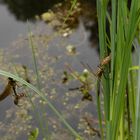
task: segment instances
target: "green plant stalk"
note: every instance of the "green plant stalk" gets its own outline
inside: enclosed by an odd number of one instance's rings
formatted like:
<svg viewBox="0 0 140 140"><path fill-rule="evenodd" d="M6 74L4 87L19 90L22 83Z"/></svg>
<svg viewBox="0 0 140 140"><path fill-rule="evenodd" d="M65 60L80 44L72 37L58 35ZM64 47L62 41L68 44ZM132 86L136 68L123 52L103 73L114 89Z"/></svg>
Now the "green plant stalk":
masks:
<svg viewBox="0 0 140 140"><path fill-rule="evenodd" d="M111 138L112 139L114 140L118 138L117 133L119 130L120 119L123 112L123 110L122 106L124 106L124 98L126 85L128 73L128 69L130 64L131 48L132 43L136 29L137 25L137 21L138 19L134 15L137 15L136 5L134 7L134 3L136 4L136 1L132 1L133 8L131 8L129 21L127 25L122 25L126 23L120 22L122 21L121 12L123 8L123 7L121 8L122 5L121 0L119 0L118 3L118 11L117 16L118 20L117 25L117 34L115 33L116 38L115 39L117 50L116 49L116 54L119 56L121 50L120 60L122 61L118 61L121 63L117 63L115 60L114 63L116 63L116 68L113 68L116 76L116 78L118 74L120 78L118 87L117 88L117 90L113 90L114 100L113 112L112 119L112 130L113 132ZM117 67L121 70L117 72L119 73L116 73L116 70ZM116 57L117 61L119 60L119 57ZM117 77L116 80L113 82L117 83ZM120 49L117 47L121 46L121 48ZM116 96L115 92L118 91ZM133 12L133 17L132 18L132 14ZM115 85L117 86L117 84ZM114 86L113 87L114 89Z"/></svg>
<svg viewBox="0 0 140 140"><path fill-rule="evenodd" d="M41 90L41 85L39 75L37 64L36 57L35 52L36 54L35 49L35 48L32 37L32 32L31 34L29 23L28 24L28 31L29 35L28 36L29 40L29 44L31 48L32 52L33 62L35 70L36 77L37 81L37 85L40 92ZM46 122L40 114L44 112L43 110L43 106L42 106L40 111L39 112L37 108L37 118L38 118L41 129L44 136L47 137L47 135L43 126L44 122L45 124ZM34 104L33 107L34 111L36 107L35 106Z"/></svg>
<svg viewBox="0 0 140 140"><path fill-rule="evenodd" d="M129 118L128 121L129 119L128 124L128 137L129 135L128 139L133 140L134 140L135 130L135 118L136 112L135 114L136 110L136 103L137 87L137 83L138 85L137 80L137 73L136 69L132 69L134 70L129 70L129 74L128 87L128 95L129 107L129 111L127 111L131 114L127 117Z"/></svg>
<svg viewBox="0 0 140 140"><path fill-rule="evenodd" d="M101 60L107 56L108 55L107 52L107 47L108 45L106 41L107 38L105 37L107 36L106 31L106 14L108 1L107 0L103 1L97 0L97 8L98 24L99 36L100 52L100 58ZM106 123L109 119L110 117L109 113L110 115L110 94L109 85L110 87L109 83L109 79L103 78L102 79L103 88L104 102L104 107L105 117L105 121ZM106 69L108 69L107 66ZM108 74L107 78L109 76Z"/></svg>
<svg viewBox="0 0 140 140"><path fill-rule="evenodd" d="M41 99L45 101L45 103L46 101L48 105L52 110L64 124L72 134L74 136L77 138L79 138L79 140L83 140L83 138L71 127L63 117L51 103L44 95L42 92L41 92L35 87L21 78L8 72L1 70L0 71L0 75L2 75L6 77L10 77L24 85L25 85L39 95Z"/></svg>
<svg viewBox="0 0 140 140"><path fill-rule="evenodd" d="M43 124L43 120L42 120L40 115L40 111L37 110L36 116L37 114L37 118L39 121L39 125L42 131L43 135L43 136L48 137L46 135L47 133L44 129ZM36 110L36 107L31 99L31 97L32 96L28 95L29 99L30 102L34 111Z"/></svg>
<svg viewBox="0 0 140 140"><path fill-rule="evenodd" d="M28 26L28 30L29 34L28 39L29 37L29 44L31 48L32 51L33 61L34 66L37 80L37 85L39 90L41 91L41 87L40 82L39 74L37 66L36 55L35 57L36 52L35 54L35 48L32 38L32 34L30 30L29 25Z"/></svg>
<svg viewBox="0 0 140 140"><path fill-rule="evenodd" d="M120 128L118 133L120 133L119 136L119 140L124 140L124 126L125 122L124 117L124 106L122 107L123 109L122 114L119 116L121 117L120 120L120 127L119 125Z"/></svg>
<svg viewBox="0 0 140 140"><path fill-rule="evenodd" d="M123 131L120 133L124 133L123 127L124 129L124 125L122 122L122 116L124 113L125 97L125 93L126 85L128 78L128 71L130 64L131 48L134 37L139 20L140 10L138 10L138 0L133 0L131 4L131 8L130 12L128 11L127 6L127 1L117 0L113 0L111 1L112 7L111 6L112 12L112 16L110 20L109 14L108 16L107 14L109 21L110 25L111 45L111 78L110 83L104 79L103 83L104 95L105 116L107 135L107 140L117 140L119 137L119 133L121 129ZM101 58L105 54L106 50L106 42L105 35L106 37L105 29L106 25L105 16L106 11L105 2L107 1L103 1L97 0L97 10L99 29L99 40L100 44ZM125 135L121 134L121 138L121 139L125 139ZM107 94L108 89L111 93L112 94L108 93L108 97ZM110 101L110 104L107 104L107 101Z"/></svg>
<svg viewBox="0 0 140 140"><path fill-rule="evenodd" d="M104 135L102 123L102 117L101 108L100 103L101 105L100 97L100 93L101 95L100 90L100 80L97 80L97 90L96 94L97 100L97 107L98 117L100 129L101 135L101 140L104 140Z"/></svg>
<svg viewBox="0 0 140 140"><path fill-rule="evenodd" d="M71 1L72 3L71 8L70 8L66 17L64 20L63 24L61 25L65 25L65 24L72 12L75 6L76 6L77 0L73 0Z"/></svg>
<svg viewBox="0 0 140 140"><path fill-rule="evenodd" d="M107 48L109 44L108 45L109 41L110 43L109 38L106 33L106 16L108 16L109 22L109 24L111 24L111 20L109 14L107 12L107 7L108 1L103 1L97 0L97 8L98 24L99 36L100 52L100 59L102 59L107 56L107 49L109 48ZM106 78L102 77L103 90L104 104L105 121L105 128L106 128L105 132L107 132L106 135L107 140L112 140L110 135L112 132L110 131L112 131L111 127L112 125L110 121L110 106L111 102L110 100L111 94L110 96L110 91L113 91L111 90L110 89L110 83L109 72L106 77L108 78ZM109 71L109 67L107 67L105 68L108 73ZM111 57L113 56L111 53Z"/></svg>
<svg viewBox="0 0 140 140"><path fill-rule="evenodd" d="M124 91L119 92L119 86L123 83L119 83L118 85L118 82L121 82L121 76L120 76L122 71L119 69L125 69L122 64L123 57L124 39L124 35L122 19L120 15L121 15L121 1L118 1L117 6L118 4L117 11L117 12L113 10L116 18L115 20L113 16L112 19L112 23L115 24L113 28L117 28L110 30L113 32L112 35L115 36L110 39L115 39L111 41L115 43L115 45L113 51L115 51L114 54L114 63L113 68L114 70L110 72L113 72L111 79L114 79L110 82L112 82L113 88L112 86L113 90L112 96L113 94L111 111L112 115L112 127L112 131L114 131L114 127L116 128L114 133L110 134L114 137L110 139L116 138L119 130L117 129L121 129L121 131L123 127L122 125L121 120L123 112L124 100ZM126 77L123 74L124 82L127 78L127 75ZM117 18L117 26L116 23L113 23L113 19L115 22ZM125 88L125 82L124 85L120 88ZM115 119L114 121L114 117L117 117L116 121ZM121 135L121 139L122 137L124 135ZM113 63L113 59L111 62ZM120 105L119 107L116 105ZM114 5L115 4L111 5L114 6ZM115 135L115 136L112 135L116 134ZM116 11L116 6L115 9ZM115 115L117 114L118 116ZM119 124L120 122L121 124ZM129 64L129 61L128 62Z"/></svg>
<svg viewBox="0 0 140 140"><path fill-rule="evenodd" d="M114 85L114 75L115 77L114 71L115 59L115 55L116 47L114 46L116 46L115 42L116 38L115 40L116 32L116 6L117 8L116 0L112 0L111 2L112 6L111 4L112 10L112 22L110 24L110 28L111 42L111 76L112 80L111 87L111 93L113 93Z"/></svg>
<svg viewBox="0 0 140 140"><path fill-rule="evenodd" d="M130 115L130 109L129 96L129 92L128 83L127 81L126 94L126 106L127 120L127 126L128 132L127 130L128 136L128 140L130 140L131 126L130 120L131 122ZM124 112L125 112L125 111L124 110Z"/></svg>
<svg viewBox="0 0 140 140"><path fill-rule="evenodd" d="M129 66L130 59L129 55L125 55L123 61L124 67L122 67L120 75L120 81L118 89L118 93L115 100L116 100L114 107L113 116L113 131L112 138L113 140L117 139L117 137L116 133L118 132L120 121L121 116L123 111L124 101L125 97L124 99L126 85L127 79L128 70ZM127 59L127 64L126 62Z"/></svg>
<svg viewBox="0 0 140 140"><path fill-rule="evenodd" d="M128 85L129 88L129 92L128 93L130 108L129 106L130 111L129 109L130 113L130 117L132 121L132 125L131 128L135 133L135 122L136 108L136 97L137 91L136 90L137 82L137 78L136 80L137 76L137 71L130 71L129 74L129 82L128 80L129 87ZM132 135L134 140L134 133Z"/></svg>
<svg viewBox="0 0 140 140"><path fill-rule="evenodd" d="M137 92L137 93L136 97L137 95L136 99L137 97L136 104L136 110L135 123L135 131L134 140L139 140L140 136L140 70L139 68L138 75L138 82L137 89L138 87ZM139 58L139 67L140 65L140 56ZM140 48L139 50L139 57L140 55Z"/></svg>

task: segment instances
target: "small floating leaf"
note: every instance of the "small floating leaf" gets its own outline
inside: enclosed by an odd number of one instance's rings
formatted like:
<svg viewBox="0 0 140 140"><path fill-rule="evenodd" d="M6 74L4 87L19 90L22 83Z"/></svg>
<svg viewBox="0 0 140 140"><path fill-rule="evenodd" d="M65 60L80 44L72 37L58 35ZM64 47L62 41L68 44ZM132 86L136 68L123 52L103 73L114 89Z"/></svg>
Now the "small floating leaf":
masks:
<svg viewBox="0 0 140 140"><path fill-rule="evenodd" d="M40 129L36 128L30 132L29 139L27 140L37 140L37 138L39 134L39 130Z"/></svg>
<svg viewBox="0 0 140 140"><path fill-rule="evenodd" d="M43 13L41 16L42 20L48 22L52 21L54 18L55 17L53 12L45 12L47 13Z"/></svg>
<svg viewBox="0 0 140 140"><path fill-rule="evenodd" d="M76 47L75 47L72 45L68 45L66 48L68 53L71 54L76 54Z"/></svg>
<svg viewBox="0 0 140 140"><path fill-rule="evenodd" d="M68 82L68 81L72 79L71 73L70 75L67 71L63 71L62 80L63 85L64 84Z"/></svg>

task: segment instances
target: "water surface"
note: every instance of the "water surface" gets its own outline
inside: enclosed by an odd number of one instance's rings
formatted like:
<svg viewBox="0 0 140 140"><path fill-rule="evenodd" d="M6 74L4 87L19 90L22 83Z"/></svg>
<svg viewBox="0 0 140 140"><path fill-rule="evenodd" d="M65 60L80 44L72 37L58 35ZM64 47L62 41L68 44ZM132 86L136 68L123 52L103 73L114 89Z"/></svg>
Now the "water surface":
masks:
<svg viewBox="0 0 140 140"><path fill-rule="evenodd" d="M43 76L42 79L42 87L47 84L50 86L44 87L44 91L49 90L52 92L53 87L56 91L55 95L57 100L52 100L52 102L57 108L59 110L65 114L69 118L65 117L71 122L69 123L77 130L77 123L79 120L76 113L80 113L79 117L88 112L96 116L96 111L93 107L96 103L81 102L81 97L80 93L69 93L72 98L69 99L67 107L63 105L68 91L69 86L61 84L61 79L63 72L66 68L65 63L71 64L74 69L78 71L82 72L84 68L81 64L81 62L90 64L95 71L99 62L96 48L93 48L93 44L91 42L91 32L85 28L85 24L81 19L79 24L73 33L69 37L65 38L59 35L55 37L45 45L42 40L43 39L39 39L35 45L38 49L39 60L38 62L40 71L46 71L45 75L47 76L49 68L45 66L45 62L50 67L51 67L57 72L50 79L56 78L54 84L50 84L50 81ZM8 6L4 5L0 5L0 47L4 52L4 57L6 58L5 63L3 67L6 66L6 70L8 71L12 69L11 67L13 64L24 65L28 67L29 69L34 70L33 66L32 53L29 47L29 43L27 33L28 35L28 26L25 18L21 18L15 15L8 10ZM54 34L54 30L53 27L49 26L41 21L36 21L31 18L30 24L30 28L34 35L38 36L40 35L50 36ZM13 103L10 96L6 99L0 103L0 108L1 112L0 121L4 123L8 124L8 120L5 116L6 111L13 108L18 110ZM66 48L68 45L72 45L76 47L77 55L69 55ZM78 110L80 111L74 111L74 106L79 104L85 107ZM51 110L47 109L47 113L50 117L51 115L55 118ZM26 136L21 135L20 138L25 139ZM70 110L74 112L71 115L68 113ZM3 131L0 131L0 135L4 135ZM4 83L1 87L1 90L3 90ZM49 97L51 100L51 94L48 93ZM57 58L54 63L52 60ZM75 85L71 83L71 86L75 86ZM38 125L37 121L34 125ZM50 120L53 122L56 120ZM51 60L48 64L49 59ZM94 92L91 94L95 94ZM59 130L58 133L59 135Z"/></svg>

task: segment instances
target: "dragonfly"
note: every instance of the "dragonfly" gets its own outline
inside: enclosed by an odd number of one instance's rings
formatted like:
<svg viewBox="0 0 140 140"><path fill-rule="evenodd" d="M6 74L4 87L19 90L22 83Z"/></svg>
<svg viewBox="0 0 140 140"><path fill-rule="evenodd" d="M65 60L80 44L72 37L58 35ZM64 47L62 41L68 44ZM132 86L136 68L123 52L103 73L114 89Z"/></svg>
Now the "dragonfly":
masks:
<svg viewBox="0 0 140 140"><path fill-rule="evenodd" d="M85 64L81 62L81 63L84 67L85 68L89 71L90 71L91 74L95 76L93 77L96 77L97 81L98 96L100 93L100 83L102 75L104 74L105 66L109 64L111 60L111 54L108 55L108 56L103 59L102 60L98 66L97 70L94 72L92 68L87 64ZM69 89L72 90L78 90L82 92L83 94L82 101L85 100L93 101L92 100L92 96L89 91L91 90L91 87L87 80L82 80L78 74L74 73L74 71L68 64L67 67L71 73L71 74L74 78L79 80L82 84L80 87L72 88Z"/></svg>
<svg viewBox="0 0 140 140"><path fill-rule="evenodd" d="M101 79L102 76L104 72L105 68L106 65L110 63L111 59L111 52L107 57L103 58L100 63L97 67L98 67L95 73L93 70L89 65L90 64L84 64L82 61L81 63L84 67L88 69L93 75L99 79Z"/></svg>
<svg viewBox="0 0 140 140"><path fill-rule="evenodd" d="M2 101L10 95L13 94L14 98L14 104L17 105L18 105L19 101L22 97L25 97L25 92L24 94L22 93L23 94L17 93L16 89L17 87L17 81L16 81L12 78L9 77L8 80L8 82L3 91L0 95L0 101Z"/></svg>
<svg viewBox="0 0 140 140"><path fill-rule="evenodd" d="M93 70L89 65L90 64L86 64L82 63L82 65L88 69L92 74L96 79L97 77L97 88L98 90L97 91L99 96L100 92L100 84L101 78L104 73L105 69L105 66L109 64L111 60L111 52L110 54L101 60L99 65L98 66L97 70L96 71L95 73Z"/></svg>
<svg viewBox="0 0 140 140"><path fill-rule="evenodd" d="M99 65L95 75L99 78L101 78L102 74L104 73L105 65L106 67L107 63L108 65L111 60L111 53L101 61Z"/></svg>
<svg viewBox="0 0 140 140"><path fill-rule="evenodd" d="M17 94L16 91L16 85L17 85L15 80L11 79L13 78L8 78L8 82L3 91L0 95L0 101L4 100L5 98L9 96L13 91L15 95Z"/></svg>

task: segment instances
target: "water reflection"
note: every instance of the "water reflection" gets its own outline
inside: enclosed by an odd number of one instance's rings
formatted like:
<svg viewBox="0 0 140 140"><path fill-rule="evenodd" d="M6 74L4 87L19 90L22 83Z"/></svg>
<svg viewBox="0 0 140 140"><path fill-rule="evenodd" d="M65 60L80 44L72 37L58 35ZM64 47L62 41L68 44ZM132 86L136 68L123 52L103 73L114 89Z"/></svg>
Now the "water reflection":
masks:
<svg viewBox="0 0 140 140"><path fill-rule="evenodd" d="M65 18L63 17L67 16L68 10L70 9L71 5L70 1L63 2L65 1L63 0L50 0L52 1L40 0L39 2L34 0L27 0L29 1L21 0L17 0L19 1L13 0L0 0L0 3L6 5L7 5L8 9L12 15L14 15L16 19L20 21L25 22L27 21L27 19L33 22L37 21L36 20L35 17L36 15L40 15L45 12L49 10L50 9L54 9L52 10L56 13L59 13L58 15L58 17L61 21L62 23L62 17ZM98 27L96 13L96 1L94 0L90 0L84 1L86 0L80 0L79 2L81 11L77 14L78 13L74 13L67 22L68 23L70 28L78 28L79 22L80 24L79 19L84 23L85 28L89 33L89 40L91 43L91 47L97 46L98 40L98 35L97 31ZM54 6L59 3L62 2L62 4L59 8ZM63 15L61 16L59 15L61 13ZM67 9L67 13L66 11Z"/></svg>
<svg viewBox="0 0 140 140"><path fill-rule="evenodd" d="M15 16L17 20L24 21L26 22L28 20L26 19L35 20L35 15L40 14L48 10L49 9L55 4L59 2L61 2L64 0L50 0L52 1L41 0L37 1L33 0L25 0L27 1L23 0L1 0L0 3L7 5L8 8L10 12L11 13Z"/></svg>

